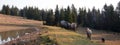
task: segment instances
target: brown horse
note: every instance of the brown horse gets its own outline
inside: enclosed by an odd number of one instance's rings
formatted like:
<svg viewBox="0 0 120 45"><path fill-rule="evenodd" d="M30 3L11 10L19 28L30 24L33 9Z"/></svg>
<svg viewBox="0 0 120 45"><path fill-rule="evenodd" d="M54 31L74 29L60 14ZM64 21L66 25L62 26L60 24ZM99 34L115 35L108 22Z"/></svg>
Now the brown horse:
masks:
<svg viewBox="0 0 120 45"><path fill-rule="evenodd" d="M71 23L70 28L75 31L77 27L77 24L75 23Z"/></svg>

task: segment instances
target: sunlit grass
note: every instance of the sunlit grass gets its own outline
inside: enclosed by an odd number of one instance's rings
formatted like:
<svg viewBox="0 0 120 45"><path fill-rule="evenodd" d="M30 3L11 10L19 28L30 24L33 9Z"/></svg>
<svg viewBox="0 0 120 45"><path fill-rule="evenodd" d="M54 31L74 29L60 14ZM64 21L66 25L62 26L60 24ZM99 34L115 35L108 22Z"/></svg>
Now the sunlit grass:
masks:
<svg viewBox="0 0 120 45"><path fill-rule="evenodd" d="M68 30L58 27L49 26L45 26L46 28L46 30L44 30L49 32L42 35L48 35L51 39L56 41L59 45L102 45L97 43L96 43L87 39L84 37L83 37L79 34L75 32Z"/></svg>

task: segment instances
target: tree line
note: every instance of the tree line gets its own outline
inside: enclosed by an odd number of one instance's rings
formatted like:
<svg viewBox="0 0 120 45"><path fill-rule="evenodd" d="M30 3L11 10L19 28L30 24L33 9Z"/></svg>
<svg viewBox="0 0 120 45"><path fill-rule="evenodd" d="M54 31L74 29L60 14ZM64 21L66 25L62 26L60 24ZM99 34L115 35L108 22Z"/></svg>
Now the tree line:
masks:
<svg viewBox="0 0 120 45"><path fill-rule="evenodd" d="M55 10L55 11L52 9L39 9L36 7L24 7L23 9L19 9L15 6L12 6L10 9L9 5L3 5L2 10L1 9L0 13L14 16L19 16L23 17L27 19L39 20L44 22L44 24L49 25L53 25L58 26L60 25L60 21L63 20L67 21L71 23L77 23L77 25L85 27L90 27L96 29L103 29L112 31L116 31L120 32L120 2L118 2L118 4L116 8L114 8L112 4L108 5L106 4L104 5L102 10L97 9L94 7L93 6L92 10L84 8L80 8L77 10L74 5L73 3L72 5L67 7L68 8L59 8L57 4Z"/></svg>

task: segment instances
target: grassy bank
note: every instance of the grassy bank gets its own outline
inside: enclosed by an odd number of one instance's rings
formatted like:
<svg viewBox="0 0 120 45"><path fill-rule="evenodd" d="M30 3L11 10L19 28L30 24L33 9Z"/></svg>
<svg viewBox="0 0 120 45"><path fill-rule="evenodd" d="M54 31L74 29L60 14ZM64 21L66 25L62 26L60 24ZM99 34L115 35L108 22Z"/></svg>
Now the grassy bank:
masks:
<svg viewBox="0 0 120 45"><path fill-rule="evenodd" d="M87 39L84 37L83 37L79 34L75 32L71 31L58 27L49 26L45 26L44 28L45 30L43 31L48 31L48 33L44 33L43 35L48 35L50 38L51 39L57 42L58 44L59 45L101 45L103 44L96 43Z"/></svg>

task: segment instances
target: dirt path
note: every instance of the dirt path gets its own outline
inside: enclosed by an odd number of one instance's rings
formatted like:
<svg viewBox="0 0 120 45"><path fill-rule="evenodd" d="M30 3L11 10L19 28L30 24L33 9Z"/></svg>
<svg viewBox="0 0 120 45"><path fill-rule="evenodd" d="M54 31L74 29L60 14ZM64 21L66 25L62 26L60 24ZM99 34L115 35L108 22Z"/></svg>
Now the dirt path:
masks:
<svg viewBox="0 0 120 45"><path fill-rule="evenodd" d="M105 45L120 45L120 33L117 33L108 31L106 32L107 31L95 30L96 29L91 29L93 32L92 37L92 41L102 43L101 40L102 37L106 39ZM76 30L80 30L76 32L78 32L78 33L82 34L82 36L86 37L86 35L85 28L81 27L80 27Z"/></svg>

